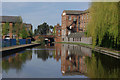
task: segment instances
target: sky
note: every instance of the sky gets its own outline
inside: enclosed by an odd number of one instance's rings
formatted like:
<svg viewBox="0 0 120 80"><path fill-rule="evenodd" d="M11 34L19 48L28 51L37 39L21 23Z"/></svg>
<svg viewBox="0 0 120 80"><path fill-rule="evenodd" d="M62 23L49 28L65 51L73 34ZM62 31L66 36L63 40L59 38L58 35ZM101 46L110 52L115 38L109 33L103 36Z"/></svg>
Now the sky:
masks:
<svg viewBox="0 0 120 80"><path fill-rule="evenodd" d="M54 25L53 26L57 24L57 23L61 24L61 15L64 9L65 10L85 10L89 8L90 4L89 2L2 2L2 15L5 16L21 16L23 20L23 22L32 24L33 26L33 31L36 28L38 28L36 27L44 22L46 22L50 25Z"/></svg>

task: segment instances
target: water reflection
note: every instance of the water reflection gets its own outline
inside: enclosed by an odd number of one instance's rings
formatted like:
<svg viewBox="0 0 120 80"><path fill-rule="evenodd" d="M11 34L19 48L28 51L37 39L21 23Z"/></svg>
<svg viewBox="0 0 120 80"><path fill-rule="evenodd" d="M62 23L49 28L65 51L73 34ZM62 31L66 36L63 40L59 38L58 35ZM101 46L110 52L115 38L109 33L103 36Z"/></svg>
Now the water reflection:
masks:
<svg viewBox="0 0 120 80"><path fill-rule="evenodd" d="M2 62L3 76L6 77L11 77L12 74L14 75L12 77L17 77L15 76L19 71L19 77L25 77L29 75L21 75L24 73L28 74L29 73L28 71L31 67L32 66L32 69L36 72L32 72L29 76L34 77L68 77L83 78L87 78L85 77L92 78L119 78L120 76L120 75L117 74L120 74L120 66L119 62L120 60L104 55L103 54L92 51L91 50L87 48L69 44L56 44L53 46L49 45L45 46L41 46L35 47L31 49L28 49L22 52L19 52L9 56L3 58ZM11 69L16 69L16 72L15 72ZM29 69L27 70L25 69ZM35 75L36 74L38 75Z"/></svg>
<svg viewBox="0 0 120 80"><path fill-rule="evenodd" d="M16 69L16 72L19 72L22 68L24 64L25 64L27 60L31 60L32 58L32 53L29 53L32 51L21 51L23 52L16 53L12 55L5 57L2 59L2 67L3 71L7 72L6 73L10 70L8 69L13 69L11 68Z"/></svg>

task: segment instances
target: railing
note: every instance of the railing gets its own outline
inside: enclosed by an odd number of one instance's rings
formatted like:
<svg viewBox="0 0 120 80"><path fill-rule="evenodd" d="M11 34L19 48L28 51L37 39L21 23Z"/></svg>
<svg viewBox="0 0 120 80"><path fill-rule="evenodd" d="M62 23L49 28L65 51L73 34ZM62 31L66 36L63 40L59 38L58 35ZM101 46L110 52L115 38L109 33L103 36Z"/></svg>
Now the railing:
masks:
<svg viewBox="0 0 120 80"><path fill-rule="evenodd" d="M2 47L8 47L17 45L30 44L31 44L31 39L19 39L18 41L15 39L2 39Z"/></svg>

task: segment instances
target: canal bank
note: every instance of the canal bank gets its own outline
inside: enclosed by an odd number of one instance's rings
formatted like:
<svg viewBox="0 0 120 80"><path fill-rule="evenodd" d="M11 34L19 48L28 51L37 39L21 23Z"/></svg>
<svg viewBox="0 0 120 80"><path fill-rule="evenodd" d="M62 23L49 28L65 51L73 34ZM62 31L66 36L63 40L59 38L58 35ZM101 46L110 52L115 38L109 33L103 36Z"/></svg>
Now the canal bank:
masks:
<svg viewBox="0 0 120 80"><path fill-rule="evenodd" d="M13 53L18 51L23 50L27 48L33 47L41 44L37 43L32 43L30 44L18 45L9 47L5 47L0 50L1 53L2 51L2 57Z"/></svg>
<svg viewBox="0 0 120 80"><path fill-rule="evenodd" d="M120 59L120 52L119 51L111 50L105 49L107 48L99 47L95 46L95 48L91 47L93 46L89 44L80 43L66 42L56 42L58 43L69 44L73 44L78 45L83 47L90 48L92 50L103 54L114 57L115 58Z"/></svg>

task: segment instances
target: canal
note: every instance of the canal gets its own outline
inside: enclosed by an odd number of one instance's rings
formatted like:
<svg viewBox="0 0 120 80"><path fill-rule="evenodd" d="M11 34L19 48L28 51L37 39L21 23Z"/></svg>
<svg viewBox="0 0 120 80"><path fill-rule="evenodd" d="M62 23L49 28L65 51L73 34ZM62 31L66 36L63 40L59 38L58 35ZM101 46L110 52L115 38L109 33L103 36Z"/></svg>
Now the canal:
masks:
<svg viewBox="0 0 120 80"><path fill-rule="evenodd" d="M2 58L2 74L3 78L120 78L120 60L103 54L93 51L87 48L78 46L79 45L67 44L56 44L52 45L44 46L39 46L31 48L28 48L25 50L14 53L11 55L6 56Z"/></svg>

